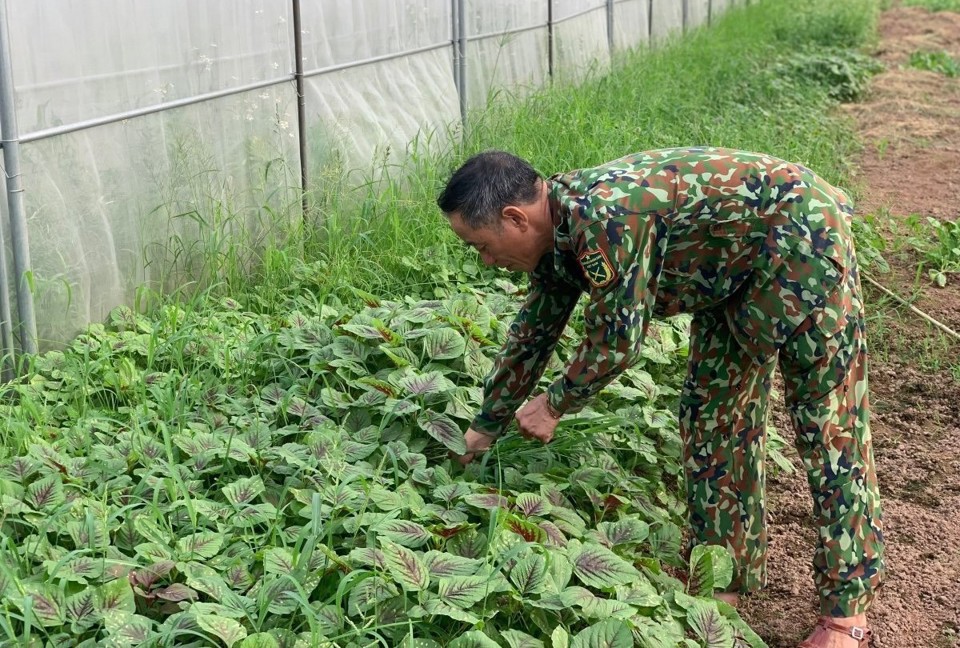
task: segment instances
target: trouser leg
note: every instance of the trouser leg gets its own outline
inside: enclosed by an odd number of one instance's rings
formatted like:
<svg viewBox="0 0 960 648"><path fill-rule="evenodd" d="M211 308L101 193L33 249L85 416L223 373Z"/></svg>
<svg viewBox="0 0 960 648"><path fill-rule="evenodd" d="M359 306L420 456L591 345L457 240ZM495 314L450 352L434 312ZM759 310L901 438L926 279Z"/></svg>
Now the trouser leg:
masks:
<svg viewBox="0 0 960 648"><path fill-rule="evenodd" d="M781 371L784 377L786 402L797 432L796 446L806 471L813 500L813 511L818 535L814 558L814 579L824 615L839 617L858 615L868 608L883 577L883 539L879 495L871 443L867 381L867 355L863 315L855 281L845 288L852 291L853 299L839 300L855 304L839 332L823 331L810 320L793 335L781 351Z"/></svg>
<svg viewBox="0 0 960 648"><path fill-rule="evenodd" d="M765 485L764 462L767 407L775 358L763 366L755 364L737 344L721 311L709 311L696 314L692 323L688 374L681 397L680 428L683 440L686 489L693 543L726 546L734 556L735 569L730 591L756 591L766 582L765 557L767 546L764 491Z"/></svg>

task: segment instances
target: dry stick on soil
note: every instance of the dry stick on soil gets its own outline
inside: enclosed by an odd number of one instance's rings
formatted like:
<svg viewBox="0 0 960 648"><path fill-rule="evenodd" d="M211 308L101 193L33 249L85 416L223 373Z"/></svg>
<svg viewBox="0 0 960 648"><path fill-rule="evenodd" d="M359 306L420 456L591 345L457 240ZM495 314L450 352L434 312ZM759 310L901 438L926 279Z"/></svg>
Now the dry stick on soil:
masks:
<svg viewBox="0 0 960 648"><path fill-rule="evenodd" d="M912 311L947 334L960 341L960 333L958 333L939 321L917 308L864 273L860 273L869 283L896 300L906 306Z"/></svg>

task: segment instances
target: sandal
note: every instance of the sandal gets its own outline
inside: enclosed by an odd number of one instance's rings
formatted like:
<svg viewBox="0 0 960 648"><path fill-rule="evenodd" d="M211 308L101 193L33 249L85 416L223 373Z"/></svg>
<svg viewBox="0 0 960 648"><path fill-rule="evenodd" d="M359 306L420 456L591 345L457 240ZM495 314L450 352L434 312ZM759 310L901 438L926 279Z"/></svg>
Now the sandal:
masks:
<svg viewBox="0 0 960 648"><path fill-rule="evenodd" d="M859 641L858 648L869 648L869 643L872 636L872 631L868 628L857 626L845 626L834 622L828 619L821 618L818 622L817 626L829 631L836 632L849 636ZM808 639L800 644L798 648L816 648Z"/></svg>

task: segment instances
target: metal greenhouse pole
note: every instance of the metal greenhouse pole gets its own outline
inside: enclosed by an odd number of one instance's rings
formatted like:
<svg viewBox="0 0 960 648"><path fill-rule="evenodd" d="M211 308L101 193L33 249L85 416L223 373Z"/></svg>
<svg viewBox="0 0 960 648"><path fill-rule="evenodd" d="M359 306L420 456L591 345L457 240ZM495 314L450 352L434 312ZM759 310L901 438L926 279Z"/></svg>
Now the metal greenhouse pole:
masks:
<svg viewBox="0 0 960 648"><path fill-rule="evenodd" d="M0 136L2 140L15 279L18 309L20 341L23 352L29 354L37 354L37 332L32 290L27 280L31 269L27 228L20 168L20 146L15 104L7 6L6 0L0 0Z"/></svg>
<svg viewBox="0 0 960 648"><path fill-rule="evenodd" d="M457 86L463 138L466 139L468 105L467 100L467 63L466 8L465 0L453 0L453 14L455 30L454 35L455 42L454 51L455 64L456 68L455 77Z"/></svg>
<svg viewBox="0 0 960 648"><path fill-rule="evenodd" d="M292 0L292 6L294 37L294 73L297 98L298 133L299 131L298 145L300 164L300 179L302 218L306 221L309 211L308 192L309 188L307 146L306 114L303 59L301 6L300 0Z"/></svg>

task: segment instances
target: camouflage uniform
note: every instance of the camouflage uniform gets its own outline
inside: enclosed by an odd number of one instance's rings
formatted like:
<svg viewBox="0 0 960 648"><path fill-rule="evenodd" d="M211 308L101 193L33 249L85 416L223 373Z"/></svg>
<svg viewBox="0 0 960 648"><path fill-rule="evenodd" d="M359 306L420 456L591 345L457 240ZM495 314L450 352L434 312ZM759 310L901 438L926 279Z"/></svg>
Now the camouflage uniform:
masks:
<svg viewBox="0 0 960 648"><path fill-rule="evenodd" d="M651 317L693 313L689 371L681 397L680 423L684 441L688 499L694 542L726 545L738 563L734 590L755 591L765 583L764 435L772 372L779 358L789 410L797 430L796 444L808 476L819 533L814 575L824 614L849 617L865 610L881 581L883 545L879 501L869 433L864 318L850 225L852 206L845 195L803 167L765 155L715 148L657 150L629 156L596 168L555 175L548 180L550 205L555 223L555 253L545 256L531 275L530 293L485 384L485 400L472 428L493 435L501 435L538 380L580 295L590 295L584 312L586 336L561 378L548 387L548 403L558 414L583 405L637 358Z"/></svg>

